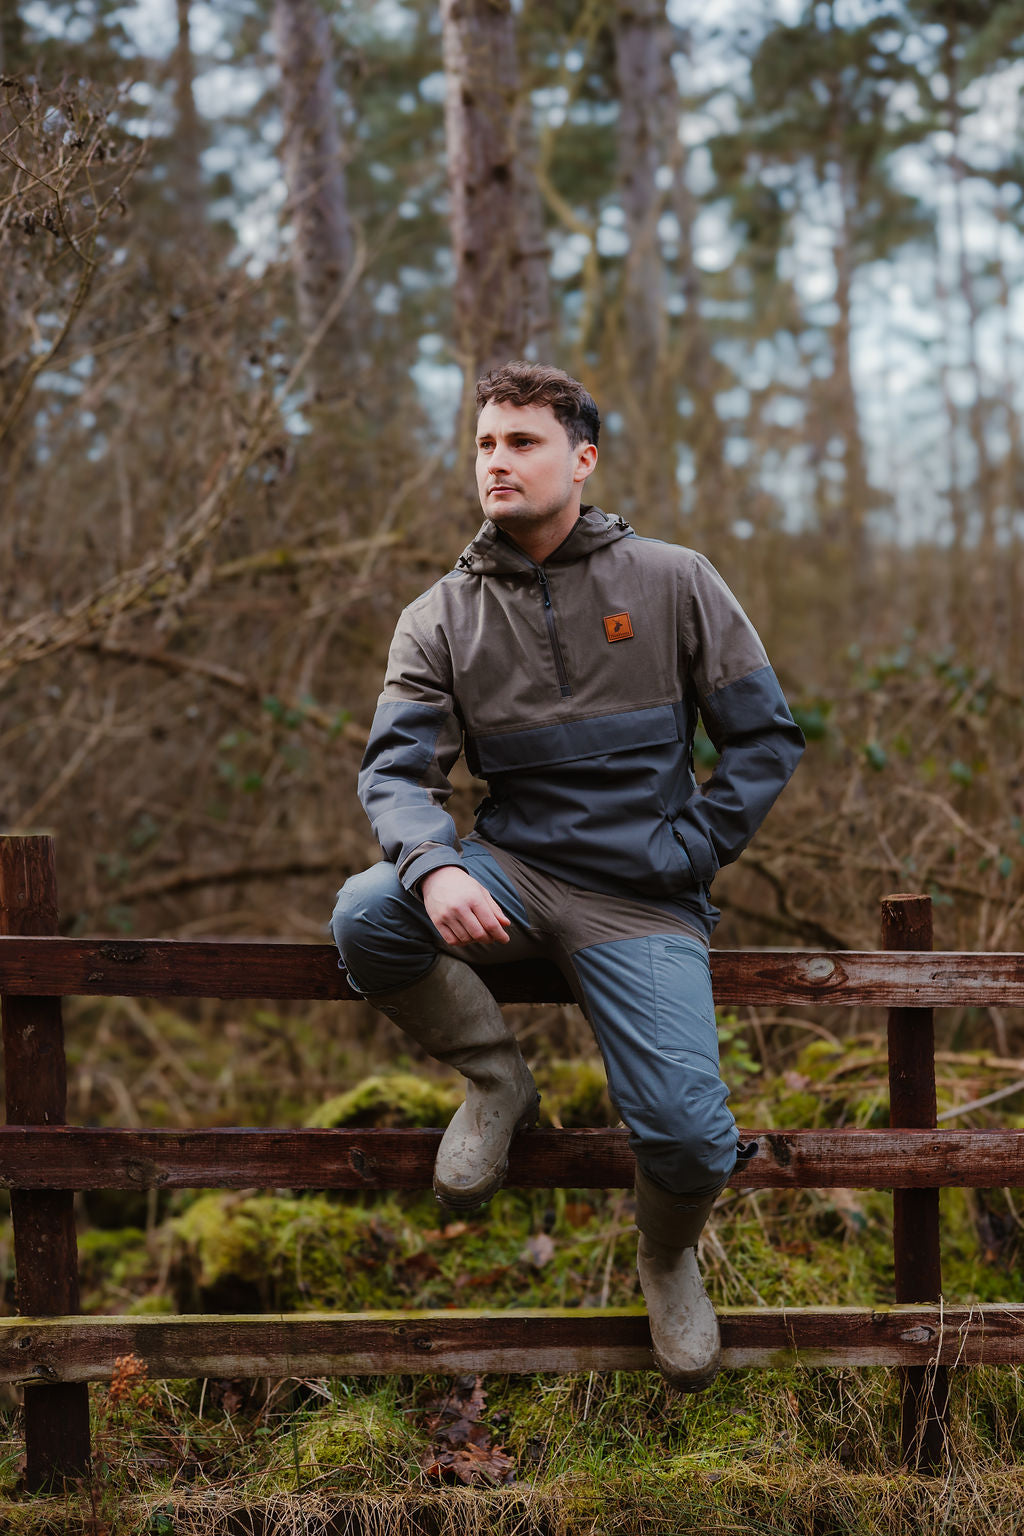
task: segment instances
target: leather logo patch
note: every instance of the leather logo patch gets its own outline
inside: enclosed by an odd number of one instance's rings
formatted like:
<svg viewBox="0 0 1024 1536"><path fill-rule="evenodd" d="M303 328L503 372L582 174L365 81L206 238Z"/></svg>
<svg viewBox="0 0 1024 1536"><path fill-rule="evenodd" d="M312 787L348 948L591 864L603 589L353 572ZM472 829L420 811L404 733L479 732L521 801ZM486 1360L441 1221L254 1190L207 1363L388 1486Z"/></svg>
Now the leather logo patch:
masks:
<svg viewBox="0 0 1024 1536"><path fill-rule="evenodd" d="M611 643L633 637L634 633L628 612L622 612L604 617L603 622L608 642Z"/></svg>

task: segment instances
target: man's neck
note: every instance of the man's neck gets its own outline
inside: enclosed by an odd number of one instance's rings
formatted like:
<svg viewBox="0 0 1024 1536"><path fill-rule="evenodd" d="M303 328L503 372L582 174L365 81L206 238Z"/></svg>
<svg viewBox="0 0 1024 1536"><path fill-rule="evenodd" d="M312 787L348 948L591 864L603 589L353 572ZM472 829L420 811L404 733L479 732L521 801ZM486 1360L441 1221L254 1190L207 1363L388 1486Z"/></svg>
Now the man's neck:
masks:
<svg viewBox="0 0 1024 1536"><path fill-rule="evenodd" d="M504 535L534 563L540 565L564 543L574 530L581 514L577 507L571 519L560 523L556 528L532 530L534 537L530 537L531 530L525 529L518 530L518 536L507 529L501 529Z"/></svg>

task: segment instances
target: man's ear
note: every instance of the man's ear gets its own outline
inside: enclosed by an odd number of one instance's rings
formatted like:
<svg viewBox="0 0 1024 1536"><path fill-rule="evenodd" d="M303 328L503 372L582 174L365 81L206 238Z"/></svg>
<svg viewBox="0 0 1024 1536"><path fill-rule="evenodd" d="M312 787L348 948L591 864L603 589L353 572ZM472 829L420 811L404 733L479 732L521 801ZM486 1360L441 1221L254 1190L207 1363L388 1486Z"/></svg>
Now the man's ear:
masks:
<svg viewBox="0 0 1024 1536"><path fill-rule="evenodd" d="M596 466L598 458L598 450L594 444L589 443L580 446L576 453L576 461L573 479L573 483L582 483L590 476Z"/></svg>

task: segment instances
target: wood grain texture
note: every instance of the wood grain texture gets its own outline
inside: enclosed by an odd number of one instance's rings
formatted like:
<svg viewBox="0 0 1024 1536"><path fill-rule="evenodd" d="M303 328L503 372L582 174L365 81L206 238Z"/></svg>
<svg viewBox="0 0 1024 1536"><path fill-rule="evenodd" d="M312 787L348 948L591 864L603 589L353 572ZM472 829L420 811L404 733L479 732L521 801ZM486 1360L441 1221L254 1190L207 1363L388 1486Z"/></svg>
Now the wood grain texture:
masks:
<svg viewBox="0 0 1024 1536"><path fill-rule="evenodd" d="M93 1128L36 1128L0 1127L0 1186L15 1189L248 1188L427 1189L441 1134L440 1130L148 1130ZM736 1188L855 1188L1024 1187L1024 1131L741 1130L743 1140L758 1142L758 1153L735 1171L731 1183ZM625 1130L580 1130L525 1131L514 1141L507 1185L525 1188L632 1188L634 1165Z"/></svg>
<svg viewBox="0 0 1024 1536"><path fill-rule="evenodd" d="M893 1007L887 1013L887 1040L891 1127L935 1128L937 1108L934 1051L934 1021L932 1008ZM938 1189L895 1189L893 1199L894 1294L898 1303L939 1300L942 1290ZM935 1471L945 1455L949 1383L946 1366L927 1367L900 1366L901 1418L901 1449L905 1461L923 1470ZM893 895L882 898L881 941L887 952L930 951L933 943L933 915L931 897L920 895Z"/></svg>
<svg viewBox="0 0 1024 1536"><path fill-rule="evenodd" d="M147 1317L0 1318L0 1380L57 1382L109 1379L116 1356L134 1353L147 1363L152 1378L459 1372L554 1372L651 1368L647 1315L639 1309L517 1311ZM886 1365L927 1362L1004 1364L1024 1362L1024 1306L985 1305L972 1308L900 1307L873 1310L862 1308L726 1309L720 1312L725 1365L734 1369L798 1362L808 1365Z"/></svg>
<svg viewBox="0 0 1024 1536"><path fill-rule="evenodd" d="M354 1000L332 946L283 942L210 940L138 940L0 937L0 991L13 995L80 995ZM717 1002L725 1006L741 1004L934 1007L984 1005L1024 1006L1024 953L914 952L714 951L711 958ZM571 1003L569 987L553 965L523 962L482 968L481 973L500 1003Z"/></svg>
<svg viewBox="0 0 1024 1536"><path fill-rule="evenodd" d="M8 1123L49 1128L64 1124L66 1110L66 1062L60 998L35 987L35 995L0 995L5 1075L5 1106ZM24 1313L59 1315L77 1312L79 1304L78 1257L72 1194L58 1177L50 1189L12 1189L11 1208L18 1308ZM29 1489L43 1489L64 1476L81 1476L90 1461L88 1397L86 1387L63 1385L25 1396L26 1479ZM0 933L16 944L23 936L55 933L59 919L54 840L48 836L0 837Z"/></svg>

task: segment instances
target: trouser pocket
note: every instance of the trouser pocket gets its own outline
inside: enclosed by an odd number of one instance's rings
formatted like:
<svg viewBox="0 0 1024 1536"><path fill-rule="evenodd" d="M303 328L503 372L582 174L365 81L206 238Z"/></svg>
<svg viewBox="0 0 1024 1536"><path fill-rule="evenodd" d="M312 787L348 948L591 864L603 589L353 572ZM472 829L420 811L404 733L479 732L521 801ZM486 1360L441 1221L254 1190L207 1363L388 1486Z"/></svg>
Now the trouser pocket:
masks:
<svg viewBox="0 0 1024 1536"><path fill-rule="evenodd" d="M719 1064L719 1049L708 952L702 943L682 937L654 935L649 938L654 1014L654 1041L660 1052L671 1057L698 1055L707 1058L717 1071Z"/></svg>

